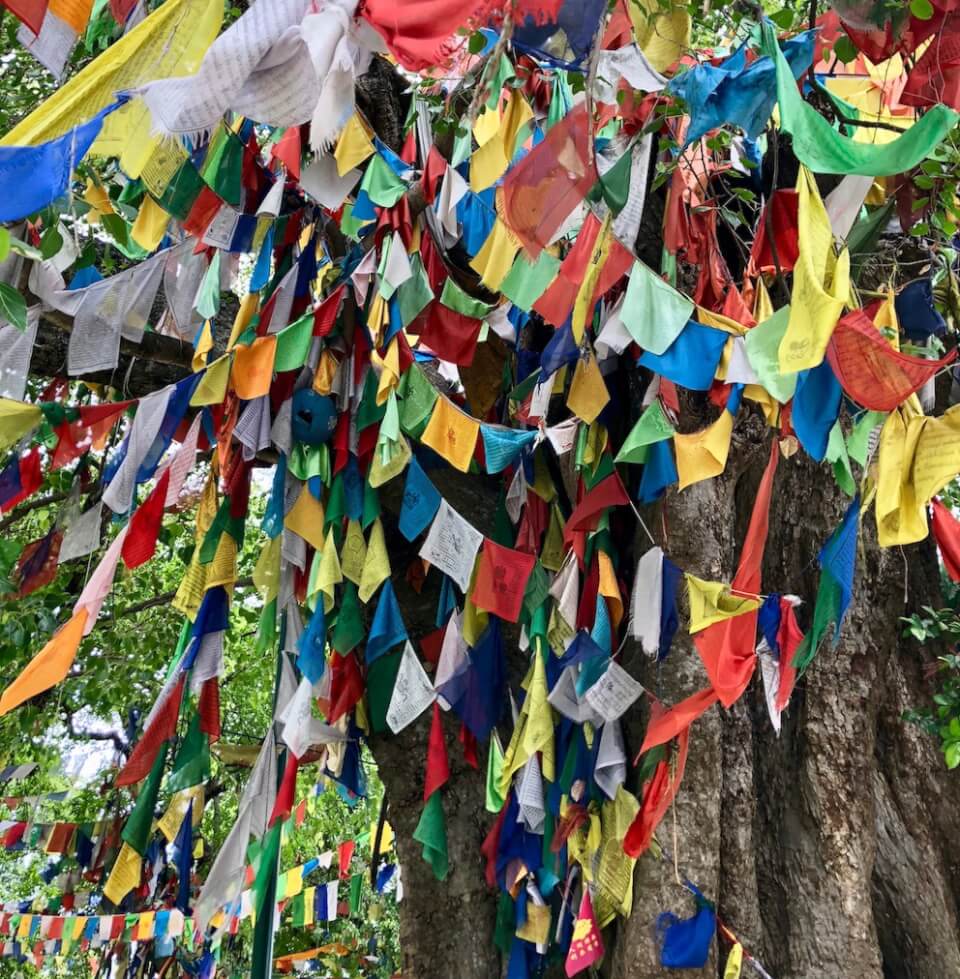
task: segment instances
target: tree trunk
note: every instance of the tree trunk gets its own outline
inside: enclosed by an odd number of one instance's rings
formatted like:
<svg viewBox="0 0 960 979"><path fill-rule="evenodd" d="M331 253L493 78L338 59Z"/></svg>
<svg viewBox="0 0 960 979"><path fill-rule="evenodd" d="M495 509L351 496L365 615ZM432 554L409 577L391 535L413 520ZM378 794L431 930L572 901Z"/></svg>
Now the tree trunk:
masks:
<svg viewBox="0 0 960 979"><path fill-rule="evenodd" d="M604 974L612 979L652 979L673 973L660 967L654 926L661 911L692 914L693 902L676 880L690 880L717 903L718 915L774 979L939 979L960 974L957 916L960 878L950 830L960 791L928 736L901 719L904 711L928 701L930 651L904 639L899 617L924 604L940 603L935 549L930 542L903 549L878 549L871 509L863 516L854 597L836 650L826 645L798 684L778 738L770 725L759 675L731 711L715 707L694 723L685 780L657 835L667 851L662 861L646 854L636 865L633 915L607 930ZM401 929L405 977L494 976L500 972L492 940L495 899L485 888L479 847L491 820L483 811L483 777L458 761L444 796L451 864L449 881L437 883L411 837L421 810L427 726L421 721L399 737L374 741L374 751L386 789L404 876ZM740 416L726 474L667 496L666 502L643 517L680 568L710 580L731 580L773 434L755 414ZM809 625L819 574L816 555L850 503L826 471L800 452L778 465L763 572L764 589L795 593L804 599L799 621ZM682 627L669 658L658 669L631 644L624 652L624 666L668 704L706 686L706 673ZM482 480L454 476L449 485L437 474L442 490L482 531L493 513L492 499ZM628 712L624 727L630 751L637 749L647 720L645 707ZM716 943L706 968L686 975L717 976L730 946ZM450 725L446 735L452 761L462 757ZM435 607L435 593L426 588L419 615ZM412 594L400 597L406 612Z"/></svg>

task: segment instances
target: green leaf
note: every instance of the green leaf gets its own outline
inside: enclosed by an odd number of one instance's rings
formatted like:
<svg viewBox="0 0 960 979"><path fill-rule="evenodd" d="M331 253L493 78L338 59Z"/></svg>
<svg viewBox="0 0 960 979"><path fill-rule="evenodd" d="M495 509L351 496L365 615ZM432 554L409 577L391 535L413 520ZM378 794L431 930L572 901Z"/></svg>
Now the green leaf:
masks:
<svg viewBox="0 0 960 979"><path fill-rule="evenodd" d="M5 319L15 326L23 333L26 329L27 324L26 311L26 301L19 291L9 284L0 283L0 319Z"/></svg>
<svg viewBox="0 0 960 979"><path fill-rule="evenodd" d="M486 47L486 37L480 32L475 32L470 37L468 44L468 49L471 54L479 54Z"/></svg>
<svg viewBox="0 0 960 979"><path fill-rule="evenodd" d="M956 769L960 763L960 742L950 742L944 749L945 759L948 769Z"/></svg>
<svg viewBox="0 0 960 979"><path fill-rule="evenodd" d="M0 262L4 261L10 252L11 244L11 237L8 229L0 226Z"/></svg>
<svg viewBox="0 0 960 979"><path fill-rule="evenodd" d="M842 34L834 44L834 53L839 61L845 64L852 62L856 57L858 52L856 47L848 36Z"/></svg>
<svg viewBox="0 0 960 979"><path fill-rule="evenodd" d="M56 225L52 225L45 230L41 239L40 249L43 259L47 259L51 258L58 253L63 244L63 239Z"/></svg>
<svg viewBox="0 0 960 979"><path fill-rule="evenodd" d="M788 8L784 8L769 15L772 22L778 27L783 30L789 30L792 26L794 22L794 11Z"/></svg>
<svg viewBox="0 0 960 979"><path fill-rule="evenodd" d="M116 214L105 214L101 216L101 223L119 245L126 246L128 239L128 228L127 224L121 216Z"/></svg>
<svg viewBox="0 0 960 979"><path fill-rule="evenodd" d="M932 18L934 14L934 8L930 0L911 0L910 7L911 14L921 20L928 20Z"/></svg>
<svg viewBox="0 0 960 979"><path fill-rule="evenodd" d="M10 247L13 252L31 260L41 260L42 256L39 250L15 237L10 237Z"/></svg>

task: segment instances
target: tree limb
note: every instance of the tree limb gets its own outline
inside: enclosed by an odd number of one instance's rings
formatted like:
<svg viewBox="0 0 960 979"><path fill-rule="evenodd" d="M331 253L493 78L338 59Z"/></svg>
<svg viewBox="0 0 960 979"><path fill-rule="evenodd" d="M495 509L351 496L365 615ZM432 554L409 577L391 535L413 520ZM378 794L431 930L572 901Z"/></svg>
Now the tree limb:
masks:
<svg viewBox="0 0 960 979"><path fill-rule="evenodd" d="M177 594L177 589L150 598L138 603L129 606L115 613L101 616L96 626L104 625L130 615L134 615L139 613L171 602ZM246 577L235 580L234 588L243 588L250 587L253 583L252 577Z"/></svg>

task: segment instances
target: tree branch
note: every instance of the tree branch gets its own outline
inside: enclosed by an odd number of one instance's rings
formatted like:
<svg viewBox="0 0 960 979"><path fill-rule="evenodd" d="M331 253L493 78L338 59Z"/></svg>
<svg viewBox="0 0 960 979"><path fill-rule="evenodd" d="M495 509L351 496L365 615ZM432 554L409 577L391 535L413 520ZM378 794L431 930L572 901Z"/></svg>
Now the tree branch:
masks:
<svg viewBox="0 0 960 979"><path fill-rule="evenodd" d="M30 512L48 505L64 501L70 494L66 492L56 492L41 498L29 500L18 506L9 514L0 521L0 533L5 531L24 517Z"/></svg>
<svg viewBox="0 0 960 979"><path fill-rule="evenodd" d="M129 606L115 613L101 616L96 624L98 627L127 616L136 614L171 602L177 594L177 589L150 598L138 603ZM252 577L246 577L235 580L234 588L243 588L250 587L253 583Z"/></svg>
<svg viewBox="0 0 960 979"><path fill-rule="evenodd" d="M104 731L95 731L79 730L76 726L73 714L66 714L65 719L69 735L76 740L86 740L111 741L117 750L125 756L129 755L130 747L125 738L118 732L114 730Z"/></svg>

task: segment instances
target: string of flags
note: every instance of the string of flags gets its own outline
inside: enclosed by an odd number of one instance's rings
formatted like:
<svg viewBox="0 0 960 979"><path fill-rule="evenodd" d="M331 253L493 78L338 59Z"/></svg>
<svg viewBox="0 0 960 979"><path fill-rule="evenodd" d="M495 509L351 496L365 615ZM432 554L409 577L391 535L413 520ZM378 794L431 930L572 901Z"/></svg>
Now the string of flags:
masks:
<svg viewBox="0 0 960 979"><path fill-rule="evenodd" d="M73 470L74 488L45 535L24 547L12 578L21 597L52 582L60 564L87 557L91 569L59 628L0 695L0 716L69 679L118 574L152 560L166 515L193 512L194 545L172 603L185 622L116 789L139 787L131 810L115 825L103 899L126 911L90 916L8 914L4 954L62 954L74 945L153 939L160 958L181 938L213 969L224 937L285 901L295 926L333 920L343 902L356 914L362 882L340 855L337 879L307 887L309 865L279 872L301 765L314 764L350 799L366 794L361 744L429 724L417 842L439 882L450 874L444 789L453 777L445 730L454 725L467 763L486 766L485 808L494 819L482 847L487 882L498 897L495 939L513 979L536 974L558 950L571 977L603 958L603 928L633 908L633 872L681 788L694 722L717 704L730 709L759 674L775 731L799 677L840 634L854 592L858 535L871 506L881 547L913 543L928 536L928 506L948 568L960 568L957 523L935 497L960 471L960 408L933 415L932 384L954 365L929 277L887 287L863 305L851 243L885 219L885 176L907 172L929 157L957 122L955 71L931 46L902 75L906 97L891 103L880 63L931 36L911 13L912 38L842 26L862 60L842 72L824 44L842 28L832 10L810 31L782 38L768 21L692 58L687 7L645 12L626 2L566 2L463 5L390 0L255 3L223 32L220 4L169 0L142 17L123 0L80 14L40 0L6 2L23 24L20 41L49 69L61 68L80 34L134 21L119 38L0 140L0 220L19 223L0 280L30 285L22 322L1 323L0 512L11 512L56 473ZM258 549L253 581L262 605L254 655L276 657L272 716L239 801L236 819L195 894L190 885L212 749L220 740L220 684L240 552ZM769 455L731 581L678 566L650 532L641 510L725 474L738 424L749 414L766 423ZM778 474L800 451L826 467L849 502L818 554L818 590L804 599L761 573ZM747 964L767 976L692 884L693 917L664 912L654 926L663 966L701 967L719 930L732 942L726 979ZM190 373L137 399L74 383L119 368L124 346L171 337L193 353ZM676 659L682 625L708 681L671 706L646 691L618 658L630 639L666 671ZM353 88L377 56L416 78L399 141L358 109ZM65 376L28 402L26 380L39 326L51 311L71 321ZM813 85L850 110L881 113L903 132L872 142L827 119L801 96ZM8 823L3 844L79 854L82 826ZM717 183L741 180L748 245L741 256L724 249ZM767 186L760 172L772 127L789 134L799 173L793 186ZM491 520L454 504L450 473L473 474L500 488ZM78 200L86 223L118 245L125 267L108 276L80 256ZM642 246L655 165L666 174L660 267ZM650 709L632 793L622 720L645 692ZM162 843L175 851L176 907L148 908ZM508 681L505 650L513 627L529 663L519 690ZM251 976L269 974L273 927L254 928ZM450 137L438 108L467 78L469 102ZM264 514L255 527L249 505L258 464L273 466ZM406 607L410 590L429 597L436 614L426 630ZM52 228L62 243L51 257L37 250ZM933 2L936 22L952 24L948 3ZM728 146L709 139L720 126L737 133ZM460 32L465 20L480 33L481 51ZM240 299L226 334L227 292ZM953 81L930 98L936 72ZM90 163L117 160L115 177Z"/></svg>

